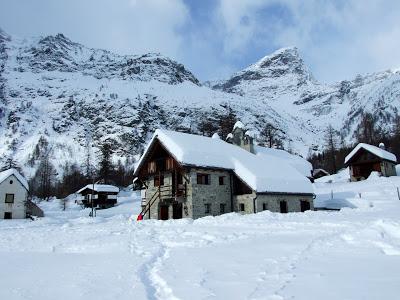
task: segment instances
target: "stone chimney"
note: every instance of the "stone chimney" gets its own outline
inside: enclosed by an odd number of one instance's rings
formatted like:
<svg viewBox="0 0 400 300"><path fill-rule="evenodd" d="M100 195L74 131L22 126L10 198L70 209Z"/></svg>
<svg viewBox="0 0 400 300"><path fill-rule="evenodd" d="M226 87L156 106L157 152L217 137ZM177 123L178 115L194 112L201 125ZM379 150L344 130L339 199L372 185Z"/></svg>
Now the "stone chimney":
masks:
<svg viewBox="0 0 400 300"><path fill-rule="evenodd" d="M254 152L255 154L253 137L249 134L245 128L244 124L240 121L237 121L234 126L231 134L229 134L226 140L228 142L238 146L254 154Z"/></svg>

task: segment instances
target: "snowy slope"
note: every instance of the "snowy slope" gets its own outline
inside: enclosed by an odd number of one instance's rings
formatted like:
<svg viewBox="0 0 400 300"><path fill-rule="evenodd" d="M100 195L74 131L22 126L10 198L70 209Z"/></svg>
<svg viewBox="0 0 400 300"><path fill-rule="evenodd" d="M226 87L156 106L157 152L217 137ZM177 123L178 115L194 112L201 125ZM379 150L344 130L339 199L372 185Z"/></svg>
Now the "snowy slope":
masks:
<svg viewBox="0 0 400 300"><path fill-rule="evenodd" d="M397 299L399 294L400 240L400 202L397 197L396 186L400 186L400 177L375 178L367 181L354 183L318 183L313 186L318 198L324 198L332 192L336 197L348 201L355 209L346 208L339 212L313 212L284 214L265 212L250 215L228 214L217 217L207 217L196 220L144 221L137 223L134 218L140 210L140 197L124 192L118 199L119 206L110 209L98 211L98 218L88 218L89 209L81 210L71 204L64 213L58 202L42 203L46 217L37 221L17 220L0 220L0 277L0 299L62 299L66 297L73 299L201 299L209 298L222 299L302 299L306 300L323 299L329 300L344 299Z"/></svg>

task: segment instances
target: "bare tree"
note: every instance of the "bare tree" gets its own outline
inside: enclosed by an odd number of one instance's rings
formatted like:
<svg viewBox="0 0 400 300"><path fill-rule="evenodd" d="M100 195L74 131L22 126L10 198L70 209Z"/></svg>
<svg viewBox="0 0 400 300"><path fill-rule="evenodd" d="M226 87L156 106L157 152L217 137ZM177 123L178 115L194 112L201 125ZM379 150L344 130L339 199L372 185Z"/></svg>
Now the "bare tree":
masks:
<svg viewBox="0 0 400 300"><path fill-rule="evenodd" d="M283 144L281 138L279 134L280 130L270 123L267 123L263 128L260 133L260 140L261 144L269 148L282 148Z"/></svg>

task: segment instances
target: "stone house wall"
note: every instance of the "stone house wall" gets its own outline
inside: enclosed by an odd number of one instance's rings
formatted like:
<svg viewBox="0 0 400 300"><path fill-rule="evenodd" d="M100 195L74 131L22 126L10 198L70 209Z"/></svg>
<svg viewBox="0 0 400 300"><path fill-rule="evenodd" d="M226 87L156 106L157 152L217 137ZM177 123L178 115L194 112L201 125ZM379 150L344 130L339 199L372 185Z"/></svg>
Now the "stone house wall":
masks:
<svg viewBox="0 0 400 300"><path fill-rule="evenodd" d="M300 200L310 202L310 208L314 211L313 200L313 196L308 196L290 195L256 194L253 190L252 194L232 195L231 186L231 175L230 171L193 168L187 171L189 172L183 176L190 179L187 183L187 197L183 201L183 210L182 214L183 218L191 218L195 219L207 216L216 216L221 214L221 203L224 207L224 213L228 213L232 211L247 214L254 212L254 198L256 198L256 212L263 212L263 203L266 203L266 209L272 212L280 212L280 201L287 201L288 212L301 212ZM146 183L148 187L146 194L146 201L149 201L154 193L158 192L158 187L154 185L154 176L150 176ZM150 207L150 213L145 214L145 219L159 219L159 199ZM210 179L209 184L197 184L197 173L208 174ZM164 186L172 185L172 178L171 173L164 173ZM172 205L170 202L169 207L169 218L172 218ZM219 177L224 177L224 185L219 185ZM206 204L209 205L209 212L206 212ZM244 211L241 210L241 204L244 204ZM231 208L231 200L233 204Z"/></svg>
<svg viewBox="0 0 400 300"><path fill-rule="evenodd" d="M234 203L235 211L246 214L250 213L254 213L254 198L255 200L256 212L260 212L264 210L263 208L265 203L266 210L273 212L280 212L280 201L286 201L288 209L288 212L301 212L301 201L306 201L310 203L310 209L314 210L313 200L313 196L286 195L262 194L257 194L253 192L252 194L238 195L234 196ZM244 211L241 211L240 204L244 204Z"/></svg>
<svg viewBox="0 0 400 300"><path fill-rule="evenodd" d="M215 216L221 214L221 205L224 205L224 213L232 212L231 203L231 195L230 172L222 170L221 171L211 170L204 170L196 168L193 168L190 173L190 178L188 204L190 205L191 217L194 219L206 216ZM209 185L197 184L197 173L208 174L210 175L210 181ZM224 185L219 184L219 177L224 177ZM210 211L206 214L206 204L210 204Z"/></svg>
<svg viewBox="0 0 400 300"><path fill-rule="evenodd" d="M310 203L310 210L314 210L313 196L288 195L259 194L258 194L256 201L256 211L259 212L263 211L263 203L267 204L266 205L266 209L272 212L280 212L280 201L286 201L288 209L288 212L301 212L301 201L306 201Z"/></svg>

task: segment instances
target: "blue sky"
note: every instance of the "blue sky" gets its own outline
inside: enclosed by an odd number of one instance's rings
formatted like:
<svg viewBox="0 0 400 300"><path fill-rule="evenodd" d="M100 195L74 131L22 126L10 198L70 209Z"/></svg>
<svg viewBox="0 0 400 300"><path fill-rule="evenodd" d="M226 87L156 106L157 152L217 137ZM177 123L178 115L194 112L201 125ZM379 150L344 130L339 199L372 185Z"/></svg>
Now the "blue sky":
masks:
<svg viewBox="0 0 400 300"><path fill-rule="evenodd" d="M160 52L183 63L201 80L225 78L279 48L290 46L297 46L303 58L316 78L323 82L330 82L352 78L359 74L400 67L400 0L349 0L345 1L313 0L302 1L284 0L57 0L0 0L0 27L11 34L23 37L63 33L73 40L92 47L108 49L123 54L139 54L149 52Z"/></svg>

